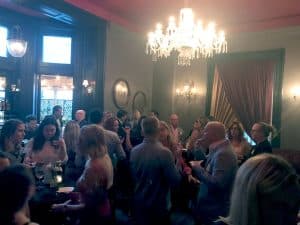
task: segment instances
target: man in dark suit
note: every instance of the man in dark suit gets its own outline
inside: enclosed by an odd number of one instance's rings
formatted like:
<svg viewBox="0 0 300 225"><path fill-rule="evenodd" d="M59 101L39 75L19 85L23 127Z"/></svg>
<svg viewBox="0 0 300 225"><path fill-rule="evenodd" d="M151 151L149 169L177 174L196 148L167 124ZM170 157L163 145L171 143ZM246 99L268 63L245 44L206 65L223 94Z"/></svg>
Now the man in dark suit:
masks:
<svg viewBox="0 0 300 225"><path fill-rule="evenodd" d="M192 161L191 164L196 177L201 181L198 203L195 212L196 219L207 225L212 224L220 216L227 216L229 206L231 190L238 165L237 160L230 143L225 137L225 128L223 124L219 122L209 122L204 129L203 135L200 140L204 148L209 148L209 153L204 168L201 166L199 161Z"/></svg>
<svg viewBox="0 0 300 225"><path fill-rule="evenodd" d="M79 109L81 110L77 110L75 113L75 119L78 123L80 127L80 128L86 125L88 125L88 121L86 119L86 114L85 110Z"/></svg>
<svg viewBox="0 0 300 225"><path fill-rule="evenodd" d="M170 150L166 148L158 141L159 129L159 120L155 117L146 117L142 123L142 129L144 136L144 141L132 149L130 160L132 175L134 183L133 212L133 216L137 223L139 225L169 224L168 217L168 213L170 206L169 196L170 188L178 185L181 180L181 176L179 172L176 168L174 158Z"/></svg>
<svg viewBox="0 0 300 225"><path fill-rule="evenodd" d="M124 130L125 126L127 126L126 122L128 117L128 112L124 110L119 110L117 113L117 117L119 124L118 134L121 139L125 138L126 136L126 132Z"/></svg>
<svg viewBox="0 0 300 225"><path fill-rule="evenodd" d="M258 122L253 125L251 131L251 136L254 141L255 141L256 145L253 146L250 152L249 158L255 156L259 154L266 153L272 153L272 147L269 141L268 140L268 136L273 132L273 127L263 122Z"/></svg>
<svg viewBox="0 0 300 225"><path fill-rule="evenodd" d="M61 132L62 130L63 125L62 116L63 118L63 113L62 106L58 105L55 105L52 109L52 114L56 120L59 128L60 130Z"/></svg>

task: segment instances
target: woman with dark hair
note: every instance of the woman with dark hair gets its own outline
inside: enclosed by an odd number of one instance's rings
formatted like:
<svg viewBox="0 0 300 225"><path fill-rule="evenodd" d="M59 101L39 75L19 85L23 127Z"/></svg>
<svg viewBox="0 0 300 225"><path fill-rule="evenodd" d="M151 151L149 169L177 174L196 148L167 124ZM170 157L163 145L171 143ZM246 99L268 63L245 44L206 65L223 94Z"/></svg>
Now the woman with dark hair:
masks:
<svg viewBox="0 0 300 225"><path fill-rule="evenodd" d="M187 137L185 138L186 148L190 150L194 148L196 140L200 138L204 129L209 120L205 117L199 117L201 118L197 118L193 124L192 128L189 133Z"/></svg>
<svg viewBox="0 0 300 225"><path fill-rule="evenodd" d="M26 147L26 155L25 162L31 162L44 164L53 163L59 161L66 161L67 157L66 146L64 141L60 136L60 131L56 119L52 116L46 116L38 128L35 137L29 141Z"/></svg>
<svg viewBox="0 0 300 225"><path fill-rule="evenodd" d="M261 154L247 160L239 169L236 176L231 197L231 202L229 216L228 218L222 218L218 224L243 225L296 225L297 215L300 205L300 189L299 178L290 164L280 157L269 154Z"/></svg>
<svg viewBox="0 0 300 225"><path fill-rule="evenodd" d="M185 151L183 152L184 158L188 161L192 161L196 160L197 161L206 159L205 155L205 151L202 147L198 145L198 141L201 137L203 134L204 127L205 127L209 120L205 117L199 117L201 118L197 118L193 124L193 126L188 136L185 141L186 142L185 145L187 151Z"/></svg>
<svg viewBox="0 0 300 225"><path fill-rule="evenodd" d="M32 196L34 192L34 180L30 173L24 166L20 165L16 165L6 169L0 173L0 200L1 198L0 207L0 225L36 225L36 223L32 223L26 214L26 208L28 205L28 201Z"/></svg>
<svg viewBox="0 0 300 225"><path fill-rule="evenodd" d="M233 149L238 159L238 163L241 164L249 154L250 150L250 145L244 137L244 129L241 123L237 121L234 121L230 126L227 132L227 136L231 143L233 147Z"/></svg>
<svg viewBox="0 0 300 225"><path fill-rule="evenodd" d="M9 158L11 164L21 163L23 159L23 157L21 153L21 144L23 139L25 135L25 126L23 122L19 120L15 119L11 119L7 121L6 121L3 126L1 131L0 138L0 148L3 153Z"/></svg>
<svg viewBox="0 0 300 225"><path fill-rule="evenodd" d="M107 119L104 122L103 127L107 130L109 130L113 132L117 133L119 129L119 122L117 118L115 117L111 117Z"/></svg>
<svg viewBox="0 0 300 225"><path fill-rule="evenodd" d="M264 122L257 122L259 123L255 123L252 127L251 134L252 139L255 141L256 145L252 148L250 153L250 157L263 153L272 153L272 147L269 141L268 140L269 135L272 134L274 137L275 129L275 128L268 124Z"/></svg>

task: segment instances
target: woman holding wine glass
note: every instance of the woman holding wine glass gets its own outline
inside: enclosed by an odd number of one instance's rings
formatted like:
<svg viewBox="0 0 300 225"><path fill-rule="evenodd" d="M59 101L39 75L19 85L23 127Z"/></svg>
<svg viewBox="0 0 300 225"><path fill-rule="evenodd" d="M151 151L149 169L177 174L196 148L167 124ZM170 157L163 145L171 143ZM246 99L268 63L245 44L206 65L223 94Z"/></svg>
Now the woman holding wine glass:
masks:
<svg viewBox="0 0 300 225"><path fill-rule="evenodd" d="M57 162L66 162L67 158L66 146L64 141L60 136L60 130L58 129L58 125L55 118L52 116L46 116L38 128L37 132L33 139L30 140L26 146L25 151L26 152L25 163L30 165L35 164L39 167L42 167L44 172L45 173L51 172L51 167ZM37 168L38 172L40 170Z"/></svg>
<svg viewBox="0 0 300 225"><path fill-rule="evenodd" d="M79 139L79 149L80 153L87 156L88 158L85 168L81 176L77 182L77 190L79 191L80 195L76 197L77 201L77 204L72 204L74 195L78 193L74 192L71 196L71 199L61 204L56 204L52 206L52 209L58 211L78 211L80 216L80 225L96 225L105 224L107 225L112 224L112 214L110 204L108 197L108 192L113 183L113 168L111 160L107 152L105 141L104 130L96 125L87 125L82 128Z"/></svg>

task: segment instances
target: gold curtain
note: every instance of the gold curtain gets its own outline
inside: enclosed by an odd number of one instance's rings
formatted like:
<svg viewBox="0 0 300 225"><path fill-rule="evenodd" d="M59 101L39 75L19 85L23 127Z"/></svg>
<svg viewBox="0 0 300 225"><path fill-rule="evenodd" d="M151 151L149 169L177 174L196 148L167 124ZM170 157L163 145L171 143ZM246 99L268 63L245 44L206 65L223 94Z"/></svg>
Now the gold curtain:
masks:
<svg viewBox="0 0 300 225"><path fill-rule="evenodd" d="M233 121L237 119L237 118L232 108L230 103L229 103L225 93L224 88L221 81L217 67L215 69L212 93L211 108L210 113L216 120L222 122L227 128L231 125Z"/></svg>

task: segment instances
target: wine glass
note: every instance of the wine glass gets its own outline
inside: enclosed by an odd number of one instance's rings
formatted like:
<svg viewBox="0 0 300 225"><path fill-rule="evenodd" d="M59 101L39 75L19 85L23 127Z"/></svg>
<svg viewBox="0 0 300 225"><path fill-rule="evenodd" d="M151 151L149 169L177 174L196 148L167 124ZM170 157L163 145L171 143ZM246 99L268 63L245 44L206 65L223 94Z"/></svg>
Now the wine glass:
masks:
<svg viewBox="0 0 300 225"><path fill-rule="evenodd" d="M38 181L38 183L41 183L43 180L45 175L44 173L44 169L42 164L37 164L34 170L35 176Z"/></svg>

